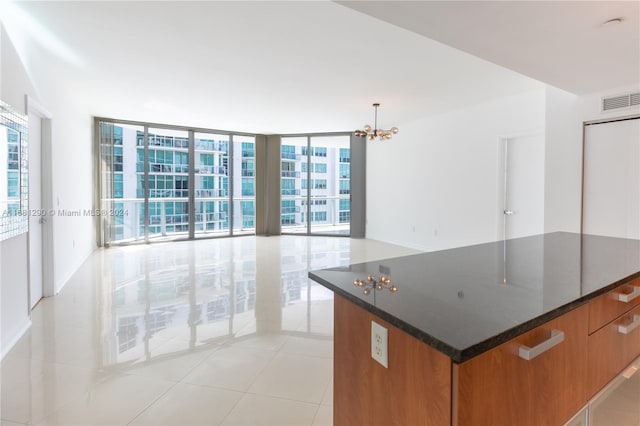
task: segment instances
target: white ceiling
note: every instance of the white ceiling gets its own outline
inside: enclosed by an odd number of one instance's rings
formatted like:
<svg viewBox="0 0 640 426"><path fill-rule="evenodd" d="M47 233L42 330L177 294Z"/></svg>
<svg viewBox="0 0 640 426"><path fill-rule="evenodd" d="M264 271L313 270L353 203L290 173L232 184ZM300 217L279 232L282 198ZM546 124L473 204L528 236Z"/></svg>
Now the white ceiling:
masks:
<svg viewBox="0 0 640 426"><path fill-rule="evenodd" d="M578 74L558 58L560 47L547 56L536 53L550 49L550 32L559 37L559 24L564 27L563 39L574 39L573 30L595 20L596 16L576 14L570 23L547 19L528 25L504 25L494 33L495 19L474 22L469 16L481 14L477 1L457 5L459 13L453 13L450 5L425 2L394 2L383 14L411 31L353 10L355 6L375 15L382 12L375 1L346 7L330 1L294 2L150 2L17 2L3 22L24 61L28 72L45 101L63 92L93 115L251 132L284 133L351 130L373 120L372 102L381 102L379 125L386 127L495 98L543 88L540 82L508 70L506 66L577 93L629 84L628 71L639 73L628 61L637 61L629 50L638 37L613 27L610 32L586 31L590 36L607 38L593 54L598 57L618 50L618 41L631 59L615 63L625 72L594 73L589 69ZM473 56L416 33L434 27L432 36L478 55ZM521 23L522 10L503 2L505 7L498 15L519 17L512 23ZM524 51L532 52L527 64L512 48L526 40ZM527 13L546 2L525 3ZM533 20L548 16L544 4ZM420 13L426 13L429 19L411 20ZM502 67L477 56L486 56ZM570 50L563 55L577 58Z"/></svg>
<svg viewBox="0 0 640 426"><path fill-rule="evenodd" d="M343 5L446 44L575 94L586 94L623 86L638 85L640 80L640 1L621 1L338 1ZM620 24L604 25L607 20L621 18Z"/></svg>

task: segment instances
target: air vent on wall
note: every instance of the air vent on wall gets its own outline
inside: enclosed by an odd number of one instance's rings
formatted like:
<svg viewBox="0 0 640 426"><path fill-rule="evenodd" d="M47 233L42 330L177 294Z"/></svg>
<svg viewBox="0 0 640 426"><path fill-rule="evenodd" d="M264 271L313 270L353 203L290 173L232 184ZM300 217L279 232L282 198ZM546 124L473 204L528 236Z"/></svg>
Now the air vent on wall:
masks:
<svg viewBox="0 0 640 426"><path fill-rule="evenodd" d="M627 107L640 105L640 92L617 96L602 98L602 111L607 111L620 108L625 108Z"/></svg>

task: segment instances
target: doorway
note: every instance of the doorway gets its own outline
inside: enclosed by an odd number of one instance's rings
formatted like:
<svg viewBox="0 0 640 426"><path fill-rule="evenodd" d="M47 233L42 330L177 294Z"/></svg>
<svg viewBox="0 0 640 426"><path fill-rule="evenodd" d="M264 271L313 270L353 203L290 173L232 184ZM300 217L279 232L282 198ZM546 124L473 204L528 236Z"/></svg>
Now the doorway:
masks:
<svg viewBox="0 0 640 426"><path fill-rule="evenodd" d="M502 227L499 231L499 239L508 239L539 234L544 232L544 136L539 133L501 139L504 165L501 182L502 191L502 211L500 212Z"/></svg>
<svg viewBox="0 0 640 426"><path fill-rule="evenodd" d="M33 309L43 297L54 295L53 274L52 227L53 223L52 204L51 167L50 161L51 155L51 116L49 112L31 98L27 98L29 145L28 155L29 173L29 214L28 251L29 273L29 308Z"/></svg>
<svg viewBox="0 0 640 426"><path fill-rule="evenodd" d="M30 305L32 309L40 300L44 294L42 270L42 226L47 219L44 215L37 214L43 211L42 208L41 171L42 121L41 117L30 112L28 117L29 127L29 152L28 156L29 168L29 213L29 237L28 241L29 261Z"/></svg>

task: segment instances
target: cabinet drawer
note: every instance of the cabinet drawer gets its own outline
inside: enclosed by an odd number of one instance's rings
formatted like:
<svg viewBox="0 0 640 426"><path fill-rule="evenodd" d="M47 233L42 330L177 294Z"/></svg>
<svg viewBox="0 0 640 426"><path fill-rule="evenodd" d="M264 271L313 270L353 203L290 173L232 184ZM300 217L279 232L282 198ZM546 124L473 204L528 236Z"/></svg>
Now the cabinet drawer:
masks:
<svg viewBox="0 0 640 426"><path fill-rule="evenodd" d="M637 306L630 311L620 316L610 323L588 337L588 378L587 382L589 397L591 397L616 376L623 368L640 355L640 306Z"/></svg>
<svg viewBox="0 0 640 426"><path fill-rule="evenodd" d="M640 277L612 290L604 295L600 296L589 303L589 333L591 334L630 309L640 304Z"/></svg>
<svg viewBox="0 0 640 426"><path fill-rule="evenodd" d="M586 377L587 355L584 350L587 343L587 321L588 307L584 305L534 329L510 341L454 367L454 389L453 424L461 426L480 425L520 425L560 425L565 423L586 404Z"/></svg>

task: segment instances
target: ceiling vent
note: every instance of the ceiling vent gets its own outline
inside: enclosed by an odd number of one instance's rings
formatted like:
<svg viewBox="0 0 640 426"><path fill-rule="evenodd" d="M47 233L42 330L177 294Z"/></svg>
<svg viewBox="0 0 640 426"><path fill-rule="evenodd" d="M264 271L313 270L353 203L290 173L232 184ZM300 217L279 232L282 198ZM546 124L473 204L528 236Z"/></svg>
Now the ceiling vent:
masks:
<svg viewBox="0 0 640 426"><path fill-rule="evenodd" d="M636 92L618 96L608 97L602 99L602 112L606 111L640 105L640 92Z"/></svg>

